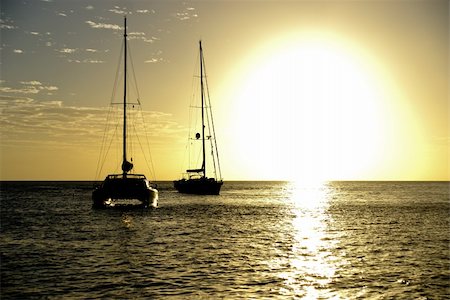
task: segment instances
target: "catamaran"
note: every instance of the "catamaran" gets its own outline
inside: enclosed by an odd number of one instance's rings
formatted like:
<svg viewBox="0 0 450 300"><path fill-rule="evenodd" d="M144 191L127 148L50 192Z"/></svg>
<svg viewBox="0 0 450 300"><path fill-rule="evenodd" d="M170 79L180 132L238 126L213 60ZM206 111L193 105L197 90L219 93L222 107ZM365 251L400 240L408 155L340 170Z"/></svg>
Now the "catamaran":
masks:
<svg viewBox="0 0 450 300"><path fill-rule="evenodd" d="M122 163L121 165L122 173L118 174L109 174L100 185L94 188L92 195L93 205L94 209L108 206L117 200L129 200L133 199L138 200L143 207L157 207L158 199L158 191L155 185L149 182L144 174L138 174L130 173L133 169L132 157L130 162L127 156L127 106L131 103L127 103L127 19L125 16L124 21L124 82L123 105L122 150Z"/></svg>
<svg viewBox="0 0 450 300"><path fill-rule="evenodd" d="M201 141L201 152L202 162L200 167L187 169L182 178L174 181L174 188L181 193L205 195L219 195L223 182L221 174L220 165L217 147L217 142L215 132L208 87L206 77L205 63L203 54L202 43L200 39L199 44L199 52L200 66L199 70L200 76L200 93L201 107L197 107L201 109L201 125L200 132L197 132L194 137L189 137L189 142ZM211 157L211 167L213 177L207 177L207 169L209 172L209 166L207 163L206 154L207 142L209 142ZM193 108L198 108L194 106Z"/></svg>

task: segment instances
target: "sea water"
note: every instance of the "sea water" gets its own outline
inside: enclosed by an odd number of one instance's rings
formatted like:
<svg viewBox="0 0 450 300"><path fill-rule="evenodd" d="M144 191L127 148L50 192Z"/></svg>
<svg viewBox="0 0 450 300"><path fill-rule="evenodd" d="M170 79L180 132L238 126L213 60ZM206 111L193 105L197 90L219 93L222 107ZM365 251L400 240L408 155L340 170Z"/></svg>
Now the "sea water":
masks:
<svg viewBox="0 0 450 300"><path fill-rule="evenodd" d="M313 185L285 182L225 182L220 196L199 196L178 194L167 181L159 184L159 207L155 209L114 208L97 210L91 208L92 183L74 182L2 182L1 187L1 229L0 242L1 264L1 299L60 298L106 298L249 299L298 299L442 299L450 297L450 206L448 182L332 182Z"/></svg>

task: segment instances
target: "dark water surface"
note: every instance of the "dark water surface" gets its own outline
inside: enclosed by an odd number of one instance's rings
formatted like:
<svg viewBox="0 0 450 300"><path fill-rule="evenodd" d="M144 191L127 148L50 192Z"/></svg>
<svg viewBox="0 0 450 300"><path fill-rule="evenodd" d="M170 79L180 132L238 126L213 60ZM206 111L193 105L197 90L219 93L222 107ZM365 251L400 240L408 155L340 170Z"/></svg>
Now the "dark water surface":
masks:
<svg viewBox="0 0 450 300"><path fill-rule="evenodd" d="M0 242L1 264L1 299L22 298L176 298L185 299L210 298L242 299L249 298L366 299L442 299L450 297L450 206L448 182L333 182L309 187L283 182L225 182L221 196L198 196L177 194L168 183L161 183L158 209L91 209L91 183L75 182L2 182L1 187L1 229Z"/></svg>

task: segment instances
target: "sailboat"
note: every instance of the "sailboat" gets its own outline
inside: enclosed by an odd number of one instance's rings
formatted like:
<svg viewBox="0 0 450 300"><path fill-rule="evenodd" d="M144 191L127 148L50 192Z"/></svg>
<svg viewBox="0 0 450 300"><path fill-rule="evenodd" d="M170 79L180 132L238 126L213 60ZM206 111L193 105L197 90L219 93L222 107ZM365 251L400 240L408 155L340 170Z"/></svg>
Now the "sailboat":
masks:
<svg viewBox="0 0 450 300"><path fill-rule="evenodd" d="M223 182L221 175L219 159L217 148L217 143L215 135L214 125L209 96L209 90L207 85L205 65L202 46L202 42L200 39L199 44L199 52L200 66L199 70L200 76L200 94L201 106L199 107L201 110L201 133L197 132L194 137L188 138L192 141L201 141L202 146L201 151L202 163L200 167L187 169L182 178L174 181L174 186L177 191L181 193L205 195L219 195ZM213 177L207 178L207 166L208 168L206 156L206 145L208 141L211 149ZM208 126L207 132L205 133L206 126Z"/></svg>
<svg viewBox="0 0 450 300"><path fill-rule="evenodd" d="M122 163L121 165L122 173L118 174L113 174L107 175L103 182L99 186L95 187L92 193L93 207L96 208L106 207L116 200L128 200L135 199L139 201L143 207L157 207L158 195L158 191L155 185L150 183L144 174L135 174L130 172L133 170L133 163L128 160L127 153L127 67L127 20L125 16L124 21L124 83L123 106L122 151Z"/></svg>

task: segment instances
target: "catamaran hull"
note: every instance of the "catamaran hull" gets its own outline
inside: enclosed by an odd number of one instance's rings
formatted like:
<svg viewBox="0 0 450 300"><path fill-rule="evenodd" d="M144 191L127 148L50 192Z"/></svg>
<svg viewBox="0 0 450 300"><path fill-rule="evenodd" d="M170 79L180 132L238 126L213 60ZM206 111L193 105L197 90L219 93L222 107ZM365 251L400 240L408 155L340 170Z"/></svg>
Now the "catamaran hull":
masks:
<svg viewBox="0 0 450 300"><path fill-rule="evenodd" d="M111 201L120 200L139 200L144 207L152 207L156 208L158 205L158 191L154 189L150 190L146 193L138 194L140 195L118 194L110 193L107 191L100 189L98 189L93 191L92 197L93 201L93 208L102 208L107 206Z"/></svg>
<svg viewBox="0 0 450 300"><path fill-rule="evenodd" d="M93 207L97 208L105 207L109 201L120 200L130 200L135 199L141 202L144 207L157 207L158 203L158 191L150 185L146 179L142 178L120 178L115 175L109 175L102 184L93 191L92 195L93 203Z"/></svg>
<svg viewBox="0 0 450 300"><path fill-rule="evenodd" d="M174 181L174 186L177 191L181 193L191 194L204 195L219 195L222 184L223 186L223 181L217 181L213 179L182 179L180 180Z"/></svg>

